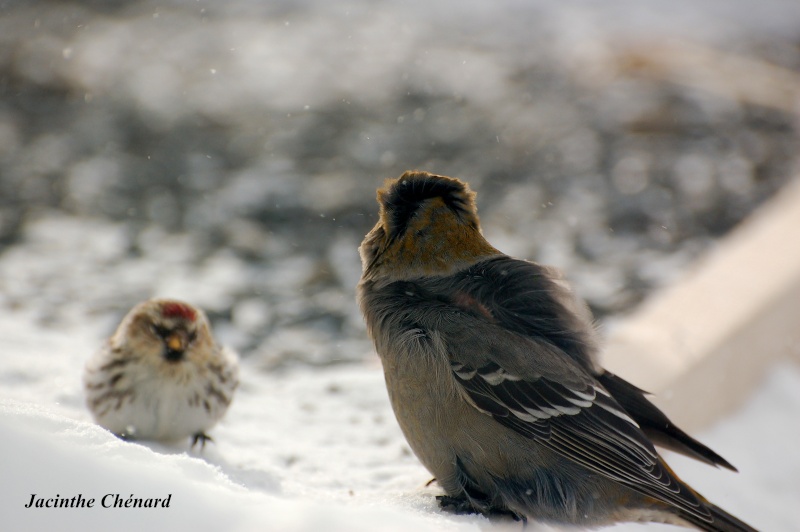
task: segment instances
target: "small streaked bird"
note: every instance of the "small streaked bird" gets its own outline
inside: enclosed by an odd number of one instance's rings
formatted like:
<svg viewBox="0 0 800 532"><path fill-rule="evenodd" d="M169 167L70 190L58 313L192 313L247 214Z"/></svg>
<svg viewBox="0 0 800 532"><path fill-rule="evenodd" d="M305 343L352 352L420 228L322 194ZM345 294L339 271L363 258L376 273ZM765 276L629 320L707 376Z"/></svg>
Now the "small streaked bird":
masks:
<svg viewBox="0 0 800 532"><path fill-rule="evenodd" d="M211 438L206 434L226 413L238 383L238 358L234 352L215 344L207 317L202 311L184 302L165 299L152 299L136 305L125 317L113 335L87 363L84 372L84 384L87 405L98 424L123 438L170 442L192 437L192 447L199 442L203 445Z"/></svg>
<svg viewBox="0 0 800 532"><path fill-rule="evenodd" d="M755 530L706 499L677 477L658 453L653 444L735 471L725 459L675 426L638 388L599 366L597 341L588 307L575 297L556 270L507 256L490 245L481 234L474 193L460 180L421 172L407 172L378 191L379 219L360 247L363 270L357 298L383 366L391 404L409 445L445 491L439 504L454 511L509 515L517 519L589 527L609 525L621 521L660 522L719 532Z"/></svg>

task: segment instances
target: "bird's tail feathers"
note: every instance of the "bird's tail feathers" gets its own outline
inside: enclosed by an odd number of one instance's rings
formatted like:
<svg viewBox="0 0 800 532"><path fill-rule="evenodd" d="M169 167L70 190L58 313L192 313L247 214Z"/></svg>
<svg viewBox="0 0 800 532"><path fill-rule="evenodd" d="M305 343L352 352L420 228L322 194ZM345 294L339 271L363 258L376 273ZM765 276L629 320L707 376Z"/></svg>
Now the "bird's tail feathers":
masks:
<svg viewBox="0 0 800 532"><path fill-rule="evenodd" d="M730 514L724 510L710 503L706 503L711 513L712 521L708 522L694 515L686 514L679 512L680 517L701 530L709 532L758 532L758 530Z"/></svg>

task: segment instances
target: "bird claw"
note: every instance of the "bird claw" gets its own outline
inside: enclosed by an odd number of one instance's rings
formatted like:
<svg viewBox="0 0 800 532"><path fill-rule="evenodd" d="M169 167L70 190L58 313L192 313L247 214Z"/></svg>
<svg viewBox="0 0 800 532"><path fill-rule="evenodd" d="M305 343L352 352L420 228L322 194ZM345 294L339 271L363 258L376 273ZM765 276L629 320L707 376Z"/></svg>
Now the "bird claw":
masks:
<svg viewBox="0 0 800 532"><path fill-rule="evenodd" d="M447 496L449 495L440 495L435 497L443 510L449 511L457 515L476 514L480 514L490 519L497 518L510 518L518 522L522 522L523 526L527 526L527 517L523 515L508 509L494 507L482 509L477 508L466 498Z"/></svg>
<svg viewBox="0 0 800 532"><path fill-rule="evenodd" d="M473 507L471 503L465 498L454 497L446 495L440 495L435 497L442 509L449 511L458 515L469 514L484 513Z"/></svg>
<svg viewBox="0 0 800 532"><path fill-rule="evenodd" d="M199 433L194 434L192 438L191 448L194 448L199 442L200 446L201 451L205 448L206 442L210 441L213 442L213 438L202 432L197 432Z"/></svg>

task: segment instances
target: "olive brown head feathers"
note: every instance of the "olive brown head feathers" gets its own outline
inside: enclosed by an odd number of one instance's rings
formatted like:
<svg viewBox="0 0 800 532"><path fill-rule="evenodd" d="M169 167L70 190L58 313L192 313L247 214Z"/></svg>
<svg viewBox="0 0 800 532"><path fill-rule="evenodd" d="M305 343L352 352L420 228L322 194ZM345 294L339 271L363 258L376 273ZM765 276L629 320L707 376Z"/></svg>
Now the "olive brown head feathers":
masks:
<svg viewBox="0 0 800 532"><path fill-rule="evenodd" d="M454 178L436 175L421 171L408 171L398 178L386 180L384 187L378 190L377 197L380 209L378 222L365 239L360 249L366 278L374 277L409 278L419 275L444 274L482 258L500 253L482 237L474 194L466 183Z"/></svg>
<svg viewBox="0 0 800 532"><path fill-rule="evenodd" d="M479 222L475 200L475 193L471 191L468 185L460 180L419 171L408 171L397 179L387 179L384 188L378 190L378 201L380 205L380 216L386 230L388 238L393 239L401 237L411 226L420 224L413 222L427 209L435 207L448 209L453 217L475 230L479 230Z"/></svg>

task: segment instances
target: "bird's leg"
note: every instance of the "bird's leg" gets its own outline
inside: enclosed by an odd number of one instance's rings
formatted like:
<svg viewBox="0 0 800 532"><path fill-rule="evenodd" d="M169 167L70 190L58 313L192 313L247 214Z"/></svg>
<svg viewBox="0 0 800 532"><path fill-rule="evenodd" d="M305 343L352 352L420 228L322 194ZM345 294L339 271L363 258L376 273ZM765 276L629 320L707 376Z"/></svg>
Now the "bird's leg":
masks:
<svg viewBox="0 0 800 532"><path fill-rule="evenodd" d="M523 523L523 526L527 526L527 519L525 515L518 513L506 508L492 507L478 507L472 503L468 497L455 497L447 495L440 495L435 497L442 509L458 515L473 514L479 514L483 515L489 519L505 518L509 517L515 521Z"/></svg>
<svg viewBox="0 0 800 532"><path fill-rule="evenodd" d="M437 495L436 499L442 509L449 511L458 515L479 513L483 513L474 507L466 497L454 497L447 495Z"/></svg>
<svg viewBox="0 0 800 532"><path fill-rule="evenodd" d="M206 434L202 432L197 432L199 433L194 434L192 438L191 448L194 448L200 442L200 450L204 449L207 441L214 441L211 437Z"/></svg>

